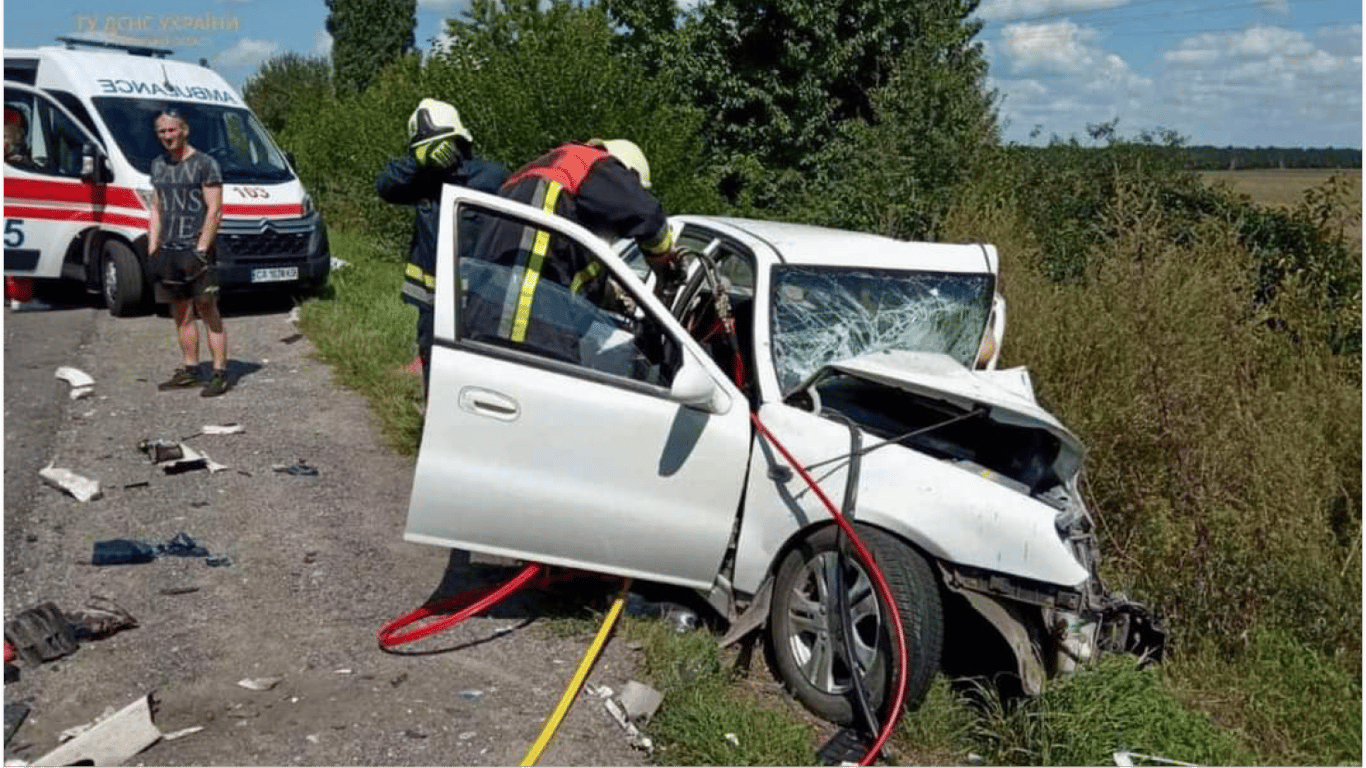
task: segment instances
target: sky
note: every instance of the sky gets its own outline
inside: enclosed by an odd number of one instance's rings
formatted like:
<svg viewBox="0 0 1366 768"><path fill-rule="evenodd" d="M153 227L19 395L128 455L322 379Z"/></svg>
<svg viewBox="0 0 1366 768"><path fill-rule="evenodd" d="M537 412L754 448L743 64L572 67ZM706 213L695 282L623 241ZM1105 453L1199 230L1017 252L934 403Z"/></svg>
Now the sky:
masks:
<svg viewBox="0 0 1366 768"><path fill-rule="evenodd" d="M1007 142L1044 143L1053 136L1086 138L1086 126L1116 120L1121 135L1156 129L1173 129L1192 145L1362 147L1362 3L1358 0L982 0L975 15L985 23L980 36L990 65L989 84L1001 97L999 109ZM174 49L178 59L205 59L238 89L267 58L278 53L328 54L331 43L324 26L327 11L323 0L86 0L76 3L36 0L5 0L3 19L5 48L54 44L57 36L85 37ZM468 0L418 0L417 46L428 51L450 17L458 17Z"/></svg>

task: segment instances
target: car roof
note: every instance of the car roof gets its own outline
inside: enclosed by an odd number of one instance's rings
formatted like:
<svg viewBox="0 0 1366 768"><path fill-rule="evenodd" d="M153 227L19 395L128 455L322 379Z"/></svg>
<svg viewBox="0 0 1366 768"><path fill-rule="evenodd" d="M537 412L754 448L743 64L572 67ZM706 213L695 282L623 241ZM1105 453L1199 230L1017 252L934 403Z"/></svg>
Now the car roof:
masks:
<svg viewBox="0 0 1366 768"><path fill-rule="evenodd" d="M899 240L875 234L803 224L717 216L682 215L672 217L675 221L701 226L744 241L759 259L773 259L769 254L775 254L780 262L801 265L832 265L876 268L928 270L949 272L996 273L996 251L991 245L936 243Z"/></svg>

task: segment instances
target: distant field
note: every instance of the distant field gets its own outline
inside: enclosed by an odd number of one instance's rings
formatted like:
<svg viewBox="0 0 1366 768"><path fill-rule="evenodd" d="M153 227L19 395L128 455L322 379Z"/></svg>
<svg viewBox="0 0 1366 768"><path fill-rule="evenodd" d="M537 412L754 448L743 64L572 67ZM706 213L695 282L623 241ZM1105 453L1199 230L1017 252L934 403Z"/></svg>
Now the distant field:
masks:
<svg viewBox="0 0 1366 768"><path fill-rule="evenodd" d="M1210 182L1225 181L1237 191L1247 194L1256 202L1268 205L1289 206L1299 203L1305 190L1319 185L1335 174L1347 177L1354 186L1359 207L1361 198L1362 173L1360 169L1331 170L1313 169L1258 169L1239 171L1205 171L1200 174Z"/></svg>

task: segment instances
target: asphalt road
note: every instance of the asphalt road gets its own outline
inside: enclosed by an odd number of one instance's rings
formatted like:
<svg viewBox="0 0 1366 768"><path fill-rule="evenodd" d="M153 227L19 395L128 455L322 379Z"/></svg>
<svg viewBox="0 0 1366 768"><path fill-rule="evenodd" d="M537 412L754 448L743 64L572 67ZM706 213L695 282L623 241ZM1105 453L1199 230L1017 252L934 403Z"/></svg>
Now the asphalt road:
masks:
<svg viewBox="0 0 1366 768"><path fill-rule="evenodd" d="M151 746L129 763L147 765L515 765L535 739L592 637L549 631L542 618L604 609L611 587L570 585L554 595L531 595L394 653L381 651L375 638L380 626L431 598L507 577L507 573L469 565L461 554L402 541L413 463L383 445L361 396L337 385L287 319L287 306L229 316L231 392L205 400L194 390L158 392L156 386L178 362L172 327L165 317L117 319L91 307L4 313L5 430L4 609L6 621L25 608L50 600L70 614L96 595L112 600L137 618L138 626L82 645L73 655L38 665L20 664L18 680L6 683L4 701L27 703L32 712L5 748L6 759L35 760L56 746L60 733L153 693L156 725L166 733L201 725L201 731ZM631 765L645 762L597 700L582 697L540 763L550 765ZM205 558L163 558L139 565L88 565L94 542L116 538L163 543L182 531L231 565L210 568ZM146 438L182 440L229 469L166 475L135 447ZM588 681L620 690L638 667L638 653L619 638L610 643ZM39 481L36 471L50 461L101 482L104 497L83 503ZM71 364L96 379L92 396L72 401L54 371ZM317 469L317 476L293 476L271 470L301 461ZM244 678L280 678L269 690L255 691L237 685ZM242 424L238 434L199 435L203 425Z"/></svg>

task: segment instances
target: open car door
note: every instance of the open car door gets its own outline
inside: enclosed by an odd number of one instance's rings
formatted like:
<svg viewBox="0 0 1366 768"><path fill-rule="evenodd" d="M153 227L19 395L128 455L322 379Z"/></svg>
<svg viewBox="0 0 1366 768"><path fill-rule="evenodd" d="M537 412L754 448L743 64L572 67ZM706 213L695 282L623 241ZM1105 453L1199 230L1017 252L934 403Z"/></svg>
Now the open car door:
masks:
<svg viewBox="0 0 1366 768"><path fill-rule="evenodd" d="M449 185L443 192L437 268L435 332L426 416L406 526L406 540L705 589L713 585L732 534L746 474L751 433L746 400L608 245L568 220L517 202ZM541 275L543 259L557 238L569 238L592 257L587 279L569 288ZM487 244L506 241L511 227L520 246L501 253Z"/></svg>

